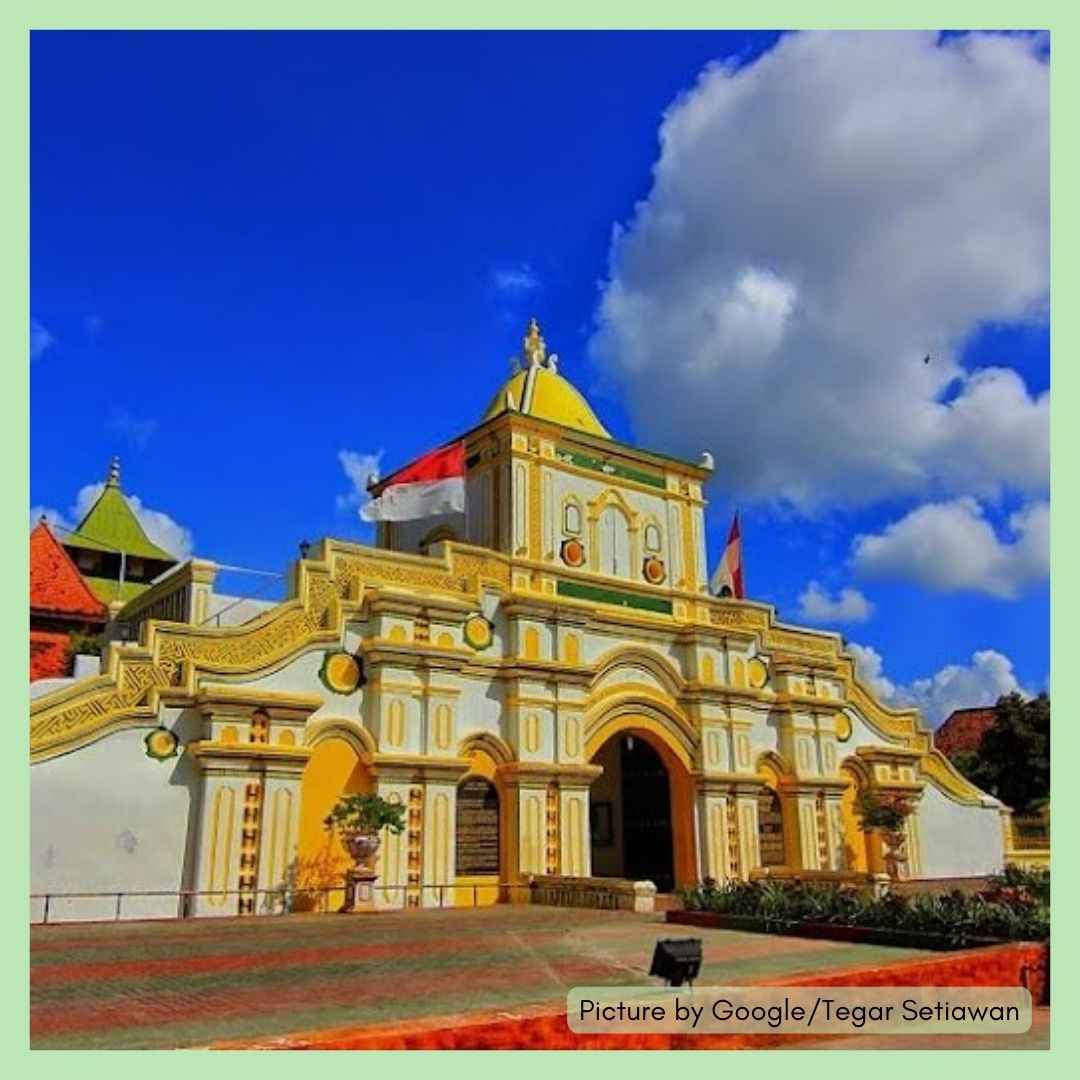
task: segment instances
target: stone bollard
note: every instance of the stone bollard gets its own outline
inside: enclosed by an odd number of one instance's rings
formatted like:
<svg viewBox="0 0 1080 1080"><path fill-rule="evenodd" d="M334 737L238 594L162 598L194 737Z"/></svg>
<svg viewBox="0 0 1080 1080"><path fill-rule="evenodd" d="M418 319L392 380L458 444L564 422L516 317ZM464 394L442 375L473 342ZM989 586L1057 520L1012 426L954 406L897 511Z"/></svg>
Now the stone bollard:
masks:
<svg viewBox="0 0 1080 1080"><path fill-rule="evenodd" d="M655 899L657 892L657 888L653 882L647 881L637 881L633 883L633 911L644 913L653 913L655 909Z"/></svg>

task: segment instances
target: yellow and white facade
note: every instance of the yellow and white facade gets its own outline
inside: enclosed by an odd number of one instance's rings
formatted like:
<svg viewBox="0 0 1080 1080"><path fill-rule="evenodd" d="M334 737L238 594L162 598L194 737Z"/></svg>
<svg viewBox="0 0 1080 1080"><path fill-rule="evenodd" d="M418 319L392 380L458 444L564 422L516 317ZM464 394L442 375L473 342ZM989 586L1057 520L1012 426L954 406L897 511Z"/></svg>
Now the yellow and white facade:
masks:
<svg viewBox="0 0 1080 1080"><path fill-rule="evenodd" d="M191 891L187 911L198 914L259 913L286 892L337 885L347 863L322 821L341 794L375 790L406 808L407 830L384 839L377 861L376 903L388 907L495 901L531 875L625 874L639 854L616 851L627 808L647 788L668 793L654 817L636 807L675 884L797 870L839 875L882 870L881 842L858 832L852 806L860 788L907 794L914 800L904 873L912 877L961 877L998 870L1003 862L1003 807L963 779L933 746L916 712L888 710L860 683L839 636L780 624L770 606L708 595L703 488L714 469L629 447L612 439L579 392L559 373L534 324L525 340L520 364L465 442L467 513L423 522L380 523L374 548L325 538L293 566L290 598L238 627L215 627L152 617L169 591L168 579L120 616L138 629L138 642L111 646L99 674L33 700L31 711L33 892ZM477 873L460 864L463 784L489 783L498 808L497 851ZM645 744L658 763L649 780L612 784L616 747ZM125 914L176 913L175 898L126 903ZM69 902L70 917L95 915L94 902Z"/></svg>

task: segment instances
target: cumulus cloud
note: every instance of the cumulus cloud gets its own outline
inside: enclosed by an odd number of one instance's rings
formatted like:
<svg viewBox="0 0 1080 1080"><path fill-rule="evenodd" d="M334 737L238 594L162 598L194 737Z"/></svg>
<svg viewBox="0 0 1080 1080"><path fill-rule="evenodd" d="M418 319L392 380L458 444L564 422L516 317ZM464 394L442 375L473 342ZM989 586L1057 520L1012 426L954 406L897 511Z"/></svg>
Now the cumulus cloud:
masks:
<svg viewBox="0 0 1080 1080"><path fill-rule="evenodd" d="M1026 697L1034 696L1030 690L1021 685L1015 674L1012 661L1001 653L991 649L977 651L972 655L970 664L948 664L929 677L917 679L906 685L897 685L884 675L882 657L872 647L849 643L847 649L854 659L859 676L884 703L897 707L916 706L932 728L939 726L954 709L993 705L1001 695L1017 692Z"/></svg>
<svg viewBox="0 0 1080 1080"><path fill-rule="evenodd" d="M492 272L492 283L497 291L505 293L523 293L533 291L541 285L538 277L528 262L523 262L516 265L496 268Z"/></svg>
<svg viewBox="0 0 1080 1080"><path fill-rule="evenodd" d="M352 485L352 490L344 494L339 494L336 499L337 509L342 512L351 511L358 512L370 499L367 489L368 483L379 475L380 464L383 454L382 450L372 453L364 453L342 449L338 454L339 461L346 476Z"/></svg>
<svg viewBox="0 0 1080 1080"><path fill-rule="evenodd" d="M43 324L36 320L32 319L30 325L29 349L31 361L36 360L50 348L56 344L56 338Z"/></svg>
<svg viewBox="0 0 1080 1080"><path fill-rule="evenodd" d="M843 587L834 598L817 580L811 580L799 597L799 617L805 621L813 623L854 623L867 621L873 614L874 606L859 589L851 587Z"/></svg>
<svg viewBox="0 0 1080 1080"><path fill-rule="evenodd" d="M615 229L591 347L593 356L623 392L642 440L694 457L704 446L715 452L718 481L740 497L785 502L807 511L827 503L861 505L886 497L996 496L1005 488L1042 493L1048 484L1048 396L1033 396L1011 368L965 371L955 358L965 339L982 322L1044 318L1049 286L1048 70L1030 37L974 34L940 43L930 32L792 34L749 66L712 65L664 116L651 190L626 226Z"/></svg>
<svg viewBox="0 0 1080 1080"><path fill-rule="evenodd" d="M856 536L853 543L853 564L856 571L868 577L908 579L940 592L974 591L1005 599L1016 598L1027 583L1044 579L1049 573L1049 505L1043 501L1028 504L1008 518L1009 539L1000 539L977 501L969 496L950 501L922 505L888 526L880 534Z"/></svg>
<svg viewBox="0 0 1080 1080"><path fill-rule="evenodd" d="M125 496L136 518L151 541L181 561L190 557L194 552L192 531L180 524L167 513L144 505L139 496L124 492ZM59 530L61 540L66 535L64 531L74 530L97 500L105 486L102 481L85 485L79 489L73 504L65 511L42 505L33 506L30 510L31 529L43 516L53 529Z"/></svg>
<svg viewBox="0 0 1080 1080"><path fill-rule="evenodd" d="M887 703L892 702L896 691L896 685L885 676L883 658L874 648L848 641L846 648L855 661L856 671L862 681L883 701Z"/></svg>

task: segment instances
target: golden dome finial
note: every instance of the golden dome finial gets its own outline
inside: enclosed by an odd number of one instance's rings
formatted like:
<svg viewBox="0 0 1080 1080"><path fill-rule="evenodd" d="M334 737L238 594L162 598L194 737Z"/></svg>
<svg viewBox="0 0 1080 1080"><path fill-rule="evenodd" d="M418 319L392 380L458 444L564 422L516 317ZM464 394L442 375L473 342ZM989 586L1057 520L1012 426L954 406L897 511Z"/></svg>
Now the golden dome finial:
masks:
<svg viewBox="0 0 1080 1080"><path fill-rule="evenodd" d="M528 366L537 366L543 363L546 356L546 346L543 338L540 333L540 328L537 320L534 316L529 323L526 334L522 342L522 355Z"/></svg>

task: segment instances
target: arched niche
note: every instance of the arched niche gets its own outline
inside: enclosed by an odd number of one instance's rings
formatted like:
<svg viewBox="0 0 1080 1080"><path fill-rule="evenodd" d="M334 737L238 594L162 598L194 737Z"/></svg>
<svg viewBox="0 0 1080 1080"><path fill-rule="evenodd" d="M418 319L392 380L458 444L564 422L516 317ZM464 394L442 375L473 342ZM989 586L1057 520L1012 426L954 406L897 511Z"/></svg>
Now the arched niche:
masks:
<svg viewBox="0 0 1080 1080"><path fill-rule="evenodd" d="M345 872L352 863L336 834L326 829L324 822L338 799L345 795L368 793L375 789L374 777L362 757L363 742L349 729L324 728L313 743L313 750L301 777L298 852L291 875L295 895L294 910L336 910L344 900L344 891L336 888L343 882ZM313 890L306 895L304 889Z"/></svg>

